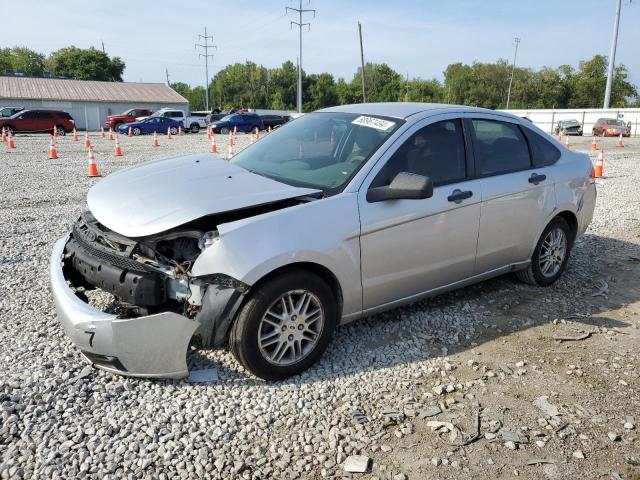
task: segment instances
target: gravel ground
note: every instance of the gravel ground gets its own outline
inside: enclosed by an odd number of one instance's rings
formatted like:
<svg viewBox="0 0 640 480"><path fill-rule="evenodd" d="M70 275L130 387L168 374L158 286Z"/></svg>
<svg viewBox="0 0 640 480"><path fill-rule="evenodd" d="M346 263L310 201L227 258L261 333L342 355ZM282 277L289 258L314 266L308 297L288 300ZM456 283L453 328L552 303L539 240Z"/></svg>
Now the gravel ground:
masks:
<svg viewBox="0 0 640 480"><path fill-rule="evenodd" d="M306 373L285 382L265 383L247 375L229 353L220 350L189 353L189 368L218 368L219 381L208 384L130 379L91 369L65 336L56 318L48 286L48 262L51 246L86 207L85 193L98 179L86 178L85 151L68 137L58 141L59 160L47 160L48 139L43 136L17 136L15 152L0 146L1 213L0 219L0 479L12 478L186 478L411 478L597 478L640 478L636 422L640 413L638 344L640 320L640 139L628 139L625 149L614 148L615 139L606 139L605 179L598 181L598 204L593 224L576 245L567 274L550 289L526 287L509 275L339 328L325 357ZM93 136L98 167L103 175L135 163L180 153L209 151L205 134L160 139L161 147L151 148L151 137L122 138L123 157L112 156L113 143ZM588 149L591 139L571 139L576 148ZM238 136L237 148L248 145L248 136ZM347 473L363 466L367 473Z"/></svg>

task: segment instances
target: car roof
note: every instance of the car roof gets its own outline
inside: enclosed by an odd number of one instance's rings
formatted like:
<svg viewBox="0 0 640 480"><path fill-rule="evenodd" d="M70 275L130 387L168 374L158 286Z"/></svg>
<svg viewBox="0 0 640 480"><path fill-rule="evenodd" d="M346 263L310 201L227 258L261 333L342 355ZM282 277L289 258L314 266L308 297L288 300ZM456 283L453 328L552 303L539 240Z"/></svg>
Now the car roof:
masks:
<svg viewBox="0 0 640 480"><path fill-rule="evenodd" d="M352 113L356 114L385 116L404 119L419 113L425 113L470 112L500 114L505 113L482 108L457 105L429 103L401 102L389 102L385 103L366 103L337 106L318 110L320 112Z"/></svg>

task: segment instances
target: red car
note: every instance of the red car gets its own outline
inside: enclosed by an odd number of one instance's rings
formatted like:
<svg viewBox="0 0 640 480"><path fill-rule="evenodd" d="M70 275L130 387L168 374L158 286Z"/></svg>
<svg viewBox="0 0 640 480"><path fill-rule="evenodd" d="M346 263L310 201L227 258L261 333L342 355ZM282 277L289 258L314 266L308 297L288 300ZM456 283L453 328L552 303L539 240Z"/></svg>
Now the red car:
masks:
<svg viewBox="0 0 640 480"><path fill-rule="evenodd" d="M0 118L0 129L4 127L8 131L10 131L12 135L17 132L23 132L42 133L40 132L53 133L54 128L57 130L59 135L63 136L73 130L75 126L75 122L69 113L61 111L49 110L24 110L6 118Z"/></svg>
<svg viewBox="0 0 640 480"><path fill-rule="evenodd" d="M617 137L621 134L625 137L630 137L630 127L621 120L609 118L599 118L593 127L592 132L592 136L613 136Z"/></svg>
<svg viewBox="0 0 640 480"><path fill-rule="evenodd" d="M150 116L154 111L147 109L133 108L135 109L130 109L118 115L111 115L107 116L105 123L105 128L112 128L113 130L117 130L119 126L126 123L130 123L135 122L137 117L145 117Z"/></svg>

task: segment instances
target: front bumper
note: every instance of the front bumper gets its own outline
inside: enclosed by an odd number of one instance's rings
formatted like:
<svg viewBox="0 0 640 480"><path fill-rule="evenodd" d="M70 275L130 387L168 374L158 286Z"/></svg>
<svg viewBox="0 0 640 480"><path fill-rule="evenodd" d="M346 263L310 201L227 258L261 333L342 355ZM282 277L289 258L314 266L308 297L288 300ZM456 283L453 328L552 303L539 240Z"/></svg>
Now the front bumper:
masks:
<svg viewBox="0 0 640 480"><path fill-rule="evenodd" d="M70 339L81 351L90 363L101 369L120 374L138 377L181 378L189 375L185 357L189 343L198 326L196 321L172 312L166 312L134 318L123 318L103 312L89 305L75 294L64 275L62 265L62 258L68 237L63 237L55 243L52 253L50 265L50 282L58 317Z"/></svg>

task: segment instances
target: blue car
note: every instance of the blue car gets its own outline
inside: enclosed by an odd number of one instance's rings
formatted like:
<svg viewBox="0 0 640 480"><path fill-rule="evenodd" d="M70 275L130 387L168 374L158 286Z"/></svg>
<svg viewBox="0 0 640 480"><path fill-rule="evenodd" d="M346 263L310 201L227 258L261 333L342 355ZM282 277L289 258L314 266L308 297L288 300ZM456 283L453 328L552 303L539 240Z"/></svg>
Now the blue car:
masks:
<svg viewBox="0 0 640 480"><path fill-rule="evenodd" d="M136 136L143 134L151 134L154 132L161 134L166 133L169 129L173 135L177 134L180 127L184 130L184 126L182 121L177 121L167 117L157 116L151 116L142 120L121 125L118 128L118 133L123 134L127 134L130 127L133 135Z"/></svg>
<svg viewBox="0 0 640 480"><path fill-rule="evenodd" d="M254 113L236 113L228 115L217 121L212 122L210 125L214 133L219 133L226 134L235 129L239 132L251 132L256 133L261 130L264 130L264 125L260 116Z"/></svg>

